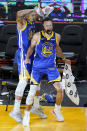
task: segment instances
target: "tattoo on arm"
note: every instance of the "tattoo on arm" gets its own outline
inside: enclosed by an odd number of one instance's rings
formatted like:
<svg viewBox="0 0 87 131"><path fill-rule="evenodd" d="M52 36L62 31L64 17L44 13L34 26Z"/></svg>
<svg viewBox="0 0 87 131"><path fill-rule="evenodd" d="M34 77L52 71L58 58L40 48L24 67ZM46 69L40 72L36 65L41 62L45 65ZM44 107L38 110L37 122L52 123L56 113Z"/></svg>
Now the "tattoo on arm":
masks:
<svg viewBox="0 0 87 131"><path fill-rule="evenodd" d="M38 39L37 35L34 35L31 41L31 44L28 50L26 57L28 59L31 55L32 54L37 43L37 37Z"/></svg>

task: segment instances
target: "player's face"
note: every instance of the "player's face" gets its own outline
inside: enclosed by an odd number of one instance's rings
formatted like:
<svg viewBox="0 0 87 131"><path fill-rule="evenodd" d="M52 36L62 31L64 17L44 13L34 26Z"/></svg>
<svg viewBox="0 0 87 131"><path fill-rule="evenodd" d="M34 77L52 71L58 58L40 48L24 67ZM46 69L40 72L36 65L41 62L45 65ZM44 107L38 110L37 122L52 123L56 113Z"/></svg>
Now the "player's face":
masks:
<svg viewBox="0 0 87 131"><path fill-rule="evenodd" d="M46 21L43 23L44 29L48 34L51 34L53 29L53 26L52 21Z"/></svg>
<svg viewBox="0 0 87 131"><path fill-rule="evenodd" d="M27 19L32 22L36 20L37 18L37 14L34 12L30 13L32 14L27 15Z"/></svg>

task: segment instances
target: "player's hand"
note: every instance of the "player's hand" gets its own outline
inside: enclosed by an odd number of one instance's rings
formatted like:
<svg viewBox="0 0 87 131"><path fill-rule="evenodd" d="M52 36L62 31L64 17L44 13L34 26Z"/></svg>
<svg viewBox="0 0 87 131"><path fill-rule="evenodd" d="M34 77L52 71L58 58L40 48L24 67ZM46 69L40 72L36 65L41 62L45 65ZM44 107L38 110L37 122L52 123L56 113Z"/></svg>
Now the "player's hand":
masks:
<svg viewBox="0 0 87 131"><path fill-rule="evenodd" d="M71 61L68 59L66 59L65 62L66 64L70 64L71 66Z"/></svg>
<svg viewBox="0 0 87 131"><path fill-rule="evenodd" d="M30 59L25 58L27 59L25 59L25 64L31 63Z"/></svg>

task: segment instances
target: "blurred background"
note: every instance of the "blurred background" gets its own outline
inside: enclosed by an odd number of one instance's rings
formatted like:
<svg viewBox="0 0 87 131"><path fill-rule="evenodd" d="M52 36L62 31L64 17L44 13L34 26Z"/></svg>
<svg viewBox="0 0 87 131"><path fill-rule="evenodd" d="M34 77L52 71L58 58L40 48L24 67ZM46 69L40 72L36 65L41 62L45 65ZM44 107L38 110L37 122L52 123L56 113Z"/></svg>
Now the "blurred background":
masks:
<svg viewBox="0 0 87 131"><path fill-rule="evenodd" d="M87 106L87 0L36 0L0 0L0 104L13 104L14 102L14 92L16 88L18 81L17 66L18 65L14 64L14 59L15 53L17 49L17 45L16 24L16 15L17 11L24 9L31 9L38 5L43 8L47 6L48 5L52 7L54 7L54 11L49 16L53 21L54 31L62 35L60 45L66 58L70 59L72 68L73 74L75 77L75 82L77 86L78 92L80 96L80 105L78 106ZM56 94L55 90L52 86L47 83L47 81L46 77L42 80L41 89L41 104L44 105L54 105L55 99L55 94ZM56 56L56 64L59 71L62 76L62 74L64 66L64 61L61 60L57 54ZM65 94L64 99L62 105L65 106L76 106L75 104L70 101L66 95ZM40 21L37 21L36 24L37 31L40 31L42 28ZM49 96L50 94L51 96L49 97L52 97L52 101L48 100ZM25 91L25 99L27 91ZM48 96L45 97L46 93Z"/></svg>

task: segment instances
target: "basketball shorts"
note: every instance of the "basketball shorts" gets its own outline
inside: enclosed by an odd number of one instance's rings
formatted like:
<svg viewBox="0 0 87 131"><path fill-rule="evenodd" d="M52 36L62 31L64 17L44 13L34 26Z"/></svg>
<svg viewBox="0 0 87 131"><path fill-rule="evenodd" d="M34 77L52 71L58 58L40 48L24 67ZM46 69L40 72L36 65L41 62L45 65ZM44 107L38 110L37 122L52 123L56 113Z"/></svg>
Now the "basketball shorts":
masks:
<svg viewBox="0 0 87 131"><path fill-rule="evenodd" d="M32 69L31 78L31 82L33 82L33 84L39 84L41 80L44 75L47 75L48 79L48 83L56 81L61 81L61 78L59 73L56 67L51 68L47 68L41 69L43 68L37 68L33 67Z"/></svg>
<svg viewBox="0 0 87 131"><path fill-rule="evenodd" d="M31 63L27 64L25 64L25 58L26 54L19 50L17 52L17 61L18 69L19 79L30 79L30 77L32 69L32 65L34 57L34 52L30 58Z"/></svg>

